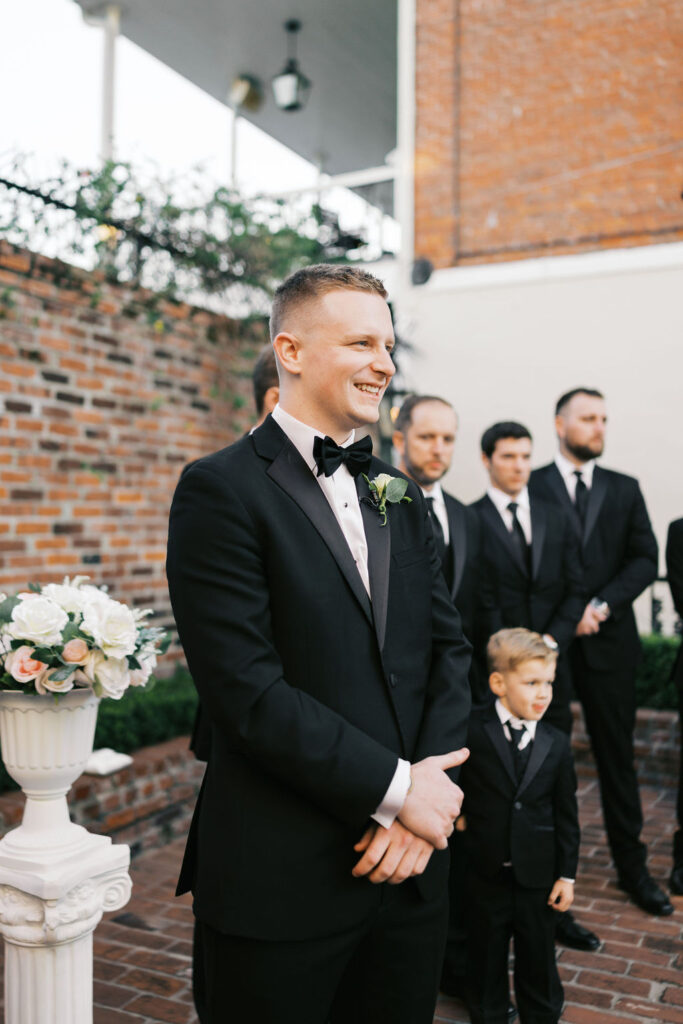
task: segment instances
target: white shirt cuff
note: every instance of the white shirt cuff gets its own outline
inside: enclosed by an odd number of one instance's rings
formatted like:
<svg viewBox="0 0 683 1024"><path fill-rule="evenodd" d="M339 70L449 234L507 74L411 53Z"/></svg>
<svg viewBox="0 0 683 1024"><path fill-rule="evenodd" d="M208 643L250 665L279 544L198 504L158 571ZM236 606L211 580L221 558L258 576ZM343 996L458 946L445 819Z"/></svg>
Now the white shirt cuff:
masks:
<svg viewBox="0 0 683 1024"><path fill-rule="evenodd" d="M387 829L391 826L403 807L410 785L410 762L399 758L395 772L391 782L380 805L371 817L379 824Z"/></svg>
<svg viewBox="0 0 683 1024"><path fill-rule="evenodd" d="M562 876L560 878L561 881L574 885L575 883L575 879L571 878L567 878Z"/></svg>

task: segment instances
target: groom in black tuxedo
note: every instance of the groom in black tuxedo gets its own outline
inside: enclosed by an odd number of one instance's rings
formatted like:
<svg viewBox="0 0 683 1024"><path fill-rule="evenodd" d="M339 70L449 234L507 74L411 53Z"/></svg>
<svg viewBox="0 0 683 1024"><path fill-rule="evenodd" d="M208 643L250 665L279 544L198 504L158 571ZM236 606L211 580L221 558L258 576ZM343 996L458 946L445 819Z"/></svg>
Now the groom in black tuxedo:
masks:
<svg viewBox="0 0 683 1024"><path fill-rule="evenodd" d="M385 291L380 282L362 269L322 266L301 269L280 285L273 304L271 333L280 373L280 405L259 429L229 448L198 461L181 476L171 511L167 568L174 613L189 666L211 723L211 755L189 836L178 892L192 889L203 971L196 987L201 1024L254 1020L260 1024L427 1023L432 1020L447 921L448 842L463 794L447 773L462 762L469 704L469 649L442 576L424 501L415 485L406 484L410 503L387 503L384 517L363 475L394 474L391 467L371 457L368 439L353 443L354 428L377 422L379 403L394 370L390 355L394 337Z"/></svg>

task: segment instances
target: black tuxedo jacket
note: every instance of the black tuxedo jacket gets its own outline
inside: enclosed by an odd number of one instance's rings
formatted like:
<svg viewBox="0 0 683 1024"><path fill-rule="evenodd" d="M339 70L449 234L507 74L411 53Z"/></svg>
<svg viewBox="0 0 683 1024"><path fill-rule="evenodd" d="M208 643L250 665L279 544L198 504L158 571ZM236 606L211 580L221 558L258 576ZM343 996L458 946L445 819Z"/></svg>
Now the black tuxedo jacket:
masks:
<svg viewBox="0 0 683 1024"><path fill-rule="evenodd" d="M174 614L189 667L211 726L211 754L190 833L178 891L193 890L196 916L224 933L270 939L311 938L352 927L378 906L382 888L350 875L359 854L352 850L387 791L399 755L413 762L464 744L470 699L467 678L470 651L443 579L424 500L417 486L408 485L412 502L389 507L386 527L375 508L360 502L369 549L370 601L338 523L316 479L271 416L250 437L193 464L179 481L171 510L167 570ZM417 885L425 898L435 896L447 882L448 854L436 853ZM396 470L374 458L369 476ZM368 498L367 485L359 478L360 494Z"/></svg>
<svg viewBox="0 0 683 1024"><path fill-rule="evenodd" d="M666 550L666 560L668 580L675 608L679 616L683 621L683 519L678 519L669 525ZM679 688L683 693L683 642L680 647L672 672L672 677L676 682Z"/></svg>
<svg viewBox="0 0 683 1024"><path fill-rule="evenodd" d="M473 510L451 495L443 492L449 526L449 546L446 557L450 560L449 576L452 580L451 595L461 616L463 632L468 639L472 639L476 595L477 591L480 532L478 519Z"/></svg>
<svg viewBox="0 0 683 1024"><path fill-rule="evenodd" d="M585 605L577 540L573 526L565 512L547 504L535 496L530 496L532 535L530 577L494 502L486 495L472 506L479 519L481 531L480 564L480 583L476 617L476 647L482 659L488 638L499 629L520 626L553 635L563 651L568 648Z"/></svg>
<svg viewBox="0 0 683 1024"><path fill-rule="evenodd" d="M656 579L658 566L658 548L638 482L632 477L596 466L590 491L584 526L582 532L562 477L556 465L552 463L531 473L530 492L564 510L570 515L580 546L584 590L587 600L597 596L609 603L612 614L596 635L577 639L588 665L593 669L605 671L633 665L639 655L640 647L632 604L642 591Z"/></svg>
<svg viewBox="0 0 683 1024"><path fill-rule="evenodd" d="M568 736L542 721L538 723L527 766L520 783L516 781L511 747L492 703L487 709L474 709L470 719L467 741L470 757L463 767L460 781L465 793L463 812L466 820L465 841L470 869L486 877L495 878L506 861L511 860L517 883L526 888L549 888L559 877L576 878L580 836L576 795L576 778Z"/></svg>

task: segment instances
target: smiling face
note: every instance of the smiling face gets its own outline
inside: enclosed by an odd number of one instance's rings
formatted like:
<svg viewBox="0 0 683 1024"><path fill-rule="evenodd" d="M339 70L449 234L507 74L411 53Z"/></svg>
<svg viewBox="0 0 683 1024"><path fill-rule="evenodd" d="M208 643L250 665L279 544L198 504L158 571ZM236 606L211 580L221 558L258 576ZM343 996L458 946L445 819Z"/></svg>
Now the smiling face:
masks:
<svg viewBox="0 0 683 1024"><path fill-rule="evenodd" d="M390 354L394 345L394 335L389 308L385 300L375 293L349 289L334 289L306 302L301 302L288 316L283 328L273 342L283 372L280 383L280 401L284 409L297 419L327 434L339 443L347 438L352 429L377 422L379 415L379 403L395 370Z"/></svg>
<svg viewBox="0 0 683 1024"><path fill-rule="evenodd" d="M450 467L456 439L457 421L454 410L447 404L437 401L420 402L412 411L409 424L404 431L396 431L393 436L393 443L400 456L399 468L422 486L428 488L441 479Z"/></svg>
<svg viewBox="0 0 683 1024"><path fill-rule="evenodd" d="M556 665L554 660L544 660L540 658L533 658L520 663L516 669L503 672L494 671L491 675L489 681L490 688L499 698L504 707L519 719L538 721L542 718L552 699Z"/></svg>
<svg viewBox="0 0 683 1024"><path fill-rule="evenodd" d="M600 456L604 449L606 425L607 421L606 408L604 399L581 393L577 393L556 417L556 428L562 453L573 462L582 464Z"/></svg>
<svg viewBox="0 0 683 1024"><path fill-rule="evenodd" d="M495 447L490 457L482 453L482 459L489 474L491 484L508 495L512 498L516 497L524 488L528 482L531 470L532 443L529 438L502 438L496 442Z"/></svg>

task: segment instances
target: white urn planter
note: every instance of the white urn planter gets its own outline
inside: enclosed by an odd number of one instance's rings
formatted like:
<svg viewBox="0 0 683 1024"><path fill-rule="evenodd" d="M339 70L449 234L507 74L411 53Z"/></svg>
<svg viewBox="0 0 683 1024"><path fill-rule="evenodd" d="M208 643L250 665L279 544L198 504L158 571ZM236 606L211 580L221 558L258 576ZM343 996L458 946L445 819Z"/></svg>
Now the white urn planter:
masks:
<svg viewBox="0 0 683 1024"><path fill-rule="evenodd" d="M59 694L37 695L14 691L0 691L0 753L9 773L18 782L27 798L22 823L0 841L0 929L5 941L5 1024L92 1024L92 933L104 911L121 908L130 897L129 847L112 844L108 837L94 835L70 821L66 795L84 767L92 749L99 700L88 687Z"/></svg>

